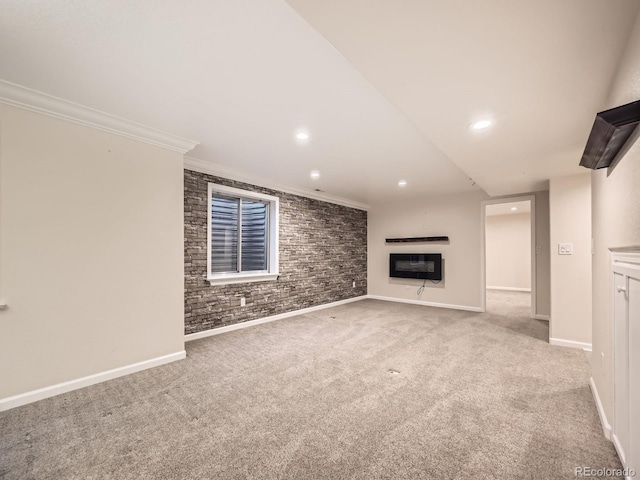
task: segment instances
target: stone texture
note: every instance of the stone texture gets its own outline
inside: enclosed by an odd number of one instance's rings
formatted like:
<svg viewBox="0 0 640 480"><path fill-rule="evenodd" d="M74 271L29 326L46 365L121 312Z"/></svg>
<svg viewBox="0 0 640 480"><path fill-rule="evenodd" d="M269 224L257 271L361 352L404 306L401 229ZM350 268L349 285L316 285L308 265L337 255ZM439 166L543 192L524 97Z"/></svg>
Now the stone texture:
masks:
<svg viewBox="0 0 640 480"><path fill-rule="evenodd" d="M188 334L306 308L367 294L367 212L343 206L264 188L188 170L185 170L184 191L185 225L185 333ZM207 257L207 182L278 196L280 200L279 249L280 278L276 281L211 286L206 279ZM240 297L246 297L246 307L240 307ZM357 287L351 287L354 280Z"/></svg>

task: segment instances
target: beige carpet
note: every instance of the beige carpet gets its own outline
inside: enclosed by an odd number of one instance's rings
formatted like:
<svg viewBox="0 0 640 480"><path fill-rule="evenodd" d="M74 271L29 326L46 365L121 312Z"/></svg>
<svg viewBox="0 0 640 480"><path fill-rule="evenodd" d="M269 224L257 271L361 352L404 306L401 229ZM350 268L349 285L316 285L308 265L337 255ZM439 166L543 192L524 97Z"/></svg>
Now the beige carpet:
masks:
<svg viewBox="0 0 640 480"><path fill-rule="evenodd" d="M547 345L547 323L499 312L481 314L367 300L192 342L185 360L0 413L0 479L12 479L527 479L574 479L574 467L621 467L611 444L603 437L589 385L588 365L583 351Z"/></svg>

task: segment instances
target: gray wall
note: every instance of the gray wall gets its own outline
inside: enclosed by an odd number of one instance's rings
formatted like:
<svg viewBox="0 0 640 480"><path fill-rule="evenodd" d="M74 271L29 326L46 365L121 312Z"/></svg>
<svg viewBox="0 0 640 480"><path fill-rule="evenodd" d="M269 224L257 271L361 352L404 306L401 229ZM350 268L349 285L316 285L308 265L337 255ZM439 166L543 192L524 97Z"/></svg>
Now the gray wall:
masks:
<svg viewBox="0 0 640 480"><path fill-rule="evenodd" d="M535 208L536 250L536 308L535 310L537 315L548 317L551 311L550 272L550 221L549 190L534 192L536 205Z"/></svg>
<svg viewBox="0 0 640 480"><path fill-rule="evenodd" d="M185 169L184 183L185 229L185 333L188 334L315 306L367 294L367 212L356 209L268 189ZM280 198L279 250L280 278L274 282L261 282L216 286L210 286L206 280L207 206L207 182L215 183L276 196ZM246 297L246 307L240 307L240 297ZM357 287L351 287L354 280Z"/></svg>

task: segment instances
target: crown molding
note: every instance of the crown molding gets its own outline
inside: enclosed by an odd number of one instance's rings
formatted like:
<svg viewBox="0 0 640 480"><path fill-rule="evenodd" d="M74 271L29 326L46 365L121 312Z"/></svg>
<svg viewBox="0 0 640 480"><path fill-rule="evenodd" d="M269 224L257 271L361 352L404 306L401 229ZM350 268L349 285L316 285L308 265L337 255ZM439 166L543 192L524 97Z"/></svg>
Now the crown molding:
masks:
<svg viewBox="0 0 640 480"><path fill-rule="evenodd" d="M184 157L184 165L185 169L238 181L262 187L293 194L309 198L367 211L370 207L369 205L354 201L341 197L302 188L273 183L258 177L252 176L231 168L210 162L186 156Z"/></svg>
<svg viewBox="0 0 640 480"><path fill-rule="evenodd" d="M0 102L9 105L114 134L157 146L184 154L193 149L199 142L177 136L88 107L35 90L0 79Z"/></svg>

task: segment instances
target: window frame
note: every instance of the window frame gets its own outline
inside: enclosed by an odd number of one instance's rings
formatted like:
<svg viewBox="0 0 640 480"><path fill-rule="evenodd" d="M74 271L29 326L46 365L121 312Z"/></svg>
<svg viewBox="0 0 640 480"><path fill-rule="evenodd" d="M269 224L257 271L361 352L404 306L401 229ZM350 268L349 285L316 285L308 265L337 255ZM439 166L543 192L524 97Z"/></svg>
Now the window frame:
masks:
<svg viewBox="0 0 640 480"><path fill-rule="evenodd" d="M208 182L207 210L207 281L212 285L218 285L276 280L279 275L279 257L278 253L279 237L279 197ZM268 206L267 212L268 228L267 263L267 270L256 272L211 273L212 255L212 197L216 194L227 197L265 202Z"/></svg>

